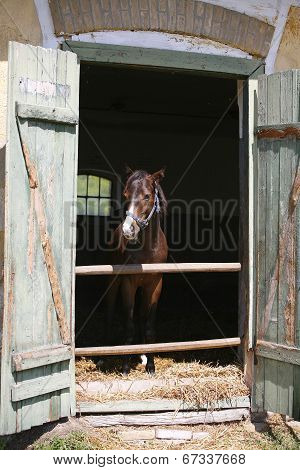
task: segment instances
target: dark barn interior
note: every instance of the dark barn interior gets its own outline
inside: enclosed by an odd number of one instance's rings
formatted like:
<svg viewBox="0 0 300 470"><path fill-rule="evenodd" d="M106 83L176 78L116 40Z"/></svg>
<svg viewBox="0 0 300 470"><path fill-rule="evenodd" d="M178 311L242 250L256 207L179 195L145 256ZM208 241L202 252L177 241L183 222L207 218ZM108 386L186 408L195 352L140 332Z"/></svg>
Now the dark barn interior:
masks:
<svg viewBox="0 0 300 470"><path fill-rule="evenodd" d="M169 202L168 215L163 222L169 245L169 262L238 262L239 190L238 138L239 119L238 106L235 100L237 84L235 80L200 75L195 73L136 67L119 67L81 64L79 163L78 172L80 180L78 198L81 194L77 223L77 265L105 264L108 235L124 217L122 202L122 185L126 179L125 166L154 172L166 165L166 175L161 185ZM163 290L157 312L157 342L198 340L238 336L238 273L195 273L183 275L179 273L164 275ZM76 279L76 346L105 345L104 328L104 294L108 281L102 276L87 276ZM121 312L118 311L114 321L115 344L122 344L122 331ZM97 176L98 180L87 180L86 174ZM89 184L94 198L88 199ZM217 358L223 354L216 350Z"/></svg>

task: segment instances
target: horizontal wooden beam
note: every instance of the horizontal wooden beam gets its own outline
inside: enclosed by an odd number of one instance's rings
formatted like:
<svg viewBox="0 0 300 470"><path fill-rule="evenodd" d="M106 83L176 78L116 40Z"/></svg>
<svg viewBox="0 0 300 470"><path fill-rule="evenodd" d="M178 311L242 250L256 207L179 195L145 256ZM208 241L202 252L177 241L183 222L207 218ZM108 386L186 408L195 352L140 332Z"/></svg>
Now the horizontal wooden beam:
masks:
<svg viewBox="0 0 300 470"><path fill-rule="evenodd" d="M64 372L54 373L54 374L24 381L12 386L11 389L11 396L13 402L19 401L53 392L59 390L65 389L70 387L71 379L69 371L62 371Z"/></svg>
<svg viewBox="0 0 300 470"><path fill-rule="evenodd" d="M37 105L33 105L20 103L16 103L16 113L19 118L35 120L52 122L60 124L73 125L78 124L78 116L72 111L66 108L52 107Z"/></svg>
<svg viewBox="0 0 300 470"><path fill-rule="evenodd" d="M296 122L289 123L273 125L265 125L257 126L256 130L256 134L258 138L262 138L281 139L290 136L300 138L300 123Z"/></svg>
<svg viewBox="0 0 300 470"><path fill-rule="evenodd" d="M150 264L138 264L116 265L78 266L74 269L77 275L109 275L151 273L171 273L194 272L237 272L241 270L241 263L152 263Z"/></svg>
<svg viewBox="0 0 300 470"><path fill-rule="evenodd" d="M91 347L75 348L75 356L97 356L118 355L139 354L163 352L181 351L205 349L209 349L231 347L239 346L241 343L239 336L234 338L227 338L207 340L184 342L176 342L164 343L148 344L117 346Z"/></svg>
<svg viewBox="0 0 300 470"><path fill-rule="evenodd" d="M92 416L88 416L84 419L91 425L95 427L101 427L122 425L135 426L187 425L206 424L228 422L244 420L250 416L249 408L240 408L236 409L229 409L214 411L184 412L180 412L150 413L146 413L138 415L132 414L121 414Z"/></svg>
<svg viewBox="0 0 300 470"><path fill-rule="evenodd" d="M273 359L281 362L285 362L291 364L300 365L300 349L293 347L288 346L274 343L261 340L257 340L257 345L255 349L255 353L259 356L264 357L269 359Z"/></svg>
<svg viewBox="0 0 300 470"><path fill-rule="evenodd" d="M177 51L127 46L107 44L101 44L78 41L67 41L63 45L63 50L70 50L78 55L81 61L120 65L131 65L146 66L152 68L160 67L161 68L183 70L195 72L202 72L206 74L220 75L237 78L250 76L258 68L264 64L263 60L250 59L199 53L195 52Z"/></svg>
<svg viewBox="0 0 300 470"><path fill-rule="evenodd" d="M81 414L98 414L143 412L182 411L217 409L250 408L250 400L248 396L243 396L241 397L236 397L214 401L210 403L196 404L184 402L177 400L160 399L132 400L119 400L102 403L96 402L77 402L77 412Z"/></svg>
<svg viewBox="0 0 300 470"><path fill-rule="evenodd" d="M12 370L17 372L37 367L39 367L68 360L70 360L72 356L72 350L71 346L63 345L59 345L55 346L50 346L36 349L32 351L28 351L23 353L17 353L12 355Z"/></svg>

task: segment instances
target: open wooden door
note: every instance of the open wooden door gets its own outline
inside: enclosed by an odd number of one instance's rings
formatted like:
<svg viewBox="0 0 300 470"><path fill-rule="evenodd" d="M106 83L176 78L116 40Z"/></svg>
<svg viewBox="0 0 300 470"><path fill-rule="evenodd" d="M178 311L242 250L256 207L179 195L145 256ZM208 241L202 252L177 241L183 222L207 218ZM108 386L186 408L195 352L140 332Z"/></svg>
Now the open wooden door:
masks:
<svg viewBox="0 0 300 470"><path fill-rule="evenodd" d="M255 380L253 398L253 409L273 411L299 419L300 415L300 230L300 139L300 71L291 70L258 78L257 101L257 111L258 115L254 159L254 201L255 239L254 274L256 294Z"/></svg>
<svg viewBox="0 0 300 470"><path fill-rule="evenodd" d="M76 211L75 207L76 193L79 80L79 68L76 55L68 52L40 48L12 42L9 47L8 143L6 153L5 251L4 294L4 310L1 359L1 405L0 412L1 434L8 434L28 429L33 426L75 414L74 341L74 288Z"/></svg>

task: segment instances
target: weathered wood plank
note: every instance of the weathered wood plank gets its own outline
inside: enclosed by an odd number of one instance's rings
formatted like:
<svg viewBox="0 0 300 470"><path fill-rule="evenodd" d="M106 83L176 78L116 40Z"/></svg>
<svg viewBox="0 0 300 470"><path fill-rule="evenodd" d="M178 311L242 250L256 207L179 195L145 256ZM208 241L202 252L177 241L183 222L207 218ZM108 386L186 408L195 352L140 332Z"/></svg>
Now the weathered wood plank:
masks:
<svg viewBox="0 0 300 470"><path fill-rule="evenodd" d="M56 262L53 250L52 242L48 231L44 200L40 189L39 178L36 166L34 163L27 144L21 132L21 126L18 120L19 134L29 182L30 189L34 190L34 205L38 228L40 235L40 239L43 251L53 298L57 315L57 320L59 324L62 342L65 344L70 344L70 334L68 322L66 316L66 311L61 291L60 282L60 278L56 266Z"/></svg>
<svg viewBox="0 0 300 470"><path fill-rule="evenodd" d="M256 185L255 192L255 210L256 216L255 220L256 224L255 230L256 274L255 291L256 289L256 334L259 339L263 328L264 330L264 317L263 313L266 305L266 265L265 256L266 236L265 223L266 201L266 171L267 145L266 140L259 140L256 149L257 150L255 172L254 176ZM252 407L253 411L260 411L264 410L265 386L265 358L258 357L254 374L255 379L254 381ZM257 120L258 126L264 126L268 124L267 93L268 83L267 76L263 75L258 80L258 105Z"/></svg>
<svg viewBox="0 0 300 470"><path fill-rule="evenodd" d="M33 227L34 224L32 214L32 194L31 191L28 199L23 198L23 201L21 210L25 212L29 209L28 225L23 223L23 228L19 227L18 234L20 240L28 239L25 246L27 249L27 263L22 268L22 274L19 272L21 279L21 274L24 283L23 288L26 294L30 288L34 292L34 280L32 275L26 280L27 272L32 272L33 260L35 256L35 235ZM30 306L30 296L23 300L22 304L25 311L29 308L32 308L32 313L30 321L28 321L27 315L23 315L18 321L18 329L17 327L15 342L21 350L26 350L26 342L33 344L42 344L41 339L43 331L40 327L41 320L36 315L37 305ZM32 400L25 400L21 403L14 403L17 415L15 420L17 424L17 429L26 429L30 427L36 416L41 414L42 404L36 404L36 413L34 417L32 411ZM38 69L33 52L33 48L31 46L29 56L22 56L18 64L18 68L22 64L24 76L27 76L29 80L36 78L36 74ZM27 93L23 100L27 103L36 103L36 95ZM34 149L36 144L36 137L37 133L34 126L31 130L31 148ZM28 378L25 372L21 372L16 378L17 383ZM17 257L21 256L20 250L25 248L20 244L15 255ZM24 132L28 133L28 122L23 123ZM39 376L39 371L35 371L31 378ZM23 194L22 185L19 192ZM28 329L28 322L32 327ZM23 168L25 175L27 169ZM26 337L24 337L24 331L26 331Z"/></svg>
<svg viewBox="0 0 300 470"><path fill-rule="evenodd" d="M300 138L300 123L294 122L289 122L291 123L267 125L257 126L256 130L256 134L259 139L265 138L270 139L281 139L285 138L289 136L293 137Z"/></svg>
<svg viewBox="0 0 300 470"><path fill-rule="evenodd" d="M257 342L256 353L257 355L282 362L290 363L291 364L300 365L300 351L298 348L290 347L285 345L259 340Z"/></svg>
<svg viewBox="0 0 300 470"><path fill-rule="evenodd" d="M257 309L257 322L258 336L260 336L260 331L264 324L263 312L266 304L266 265L265 258L266 236L265 224L266 202L266 195L267 191L266 182L266 157L267 146L265 141L260 141L258 148L258 155L256 169L257 174L256 179L257 187L256 208L256 268L257 266L256 275ZM263 75L258 82L258 124L264 125L267 121L267 77Z"/></svg>
<svg viewBox="0 0 300 470"><path fill-rule="evenodd" d="M254 369L254 379L251 398L251 410L254 412L260 412L264 411L265 382L264 378L265 378L265 357L256 356L256 365Z"/></svg>
<svg viewBox="0 0 300 470"><path fill-rule="evenodd" d="M151 264L142 264L120 265L78 266L75 269L76 275L104 275L127 274L152 273L159 273L157 272L168 273L193 272L237 272L241 270L241 263L153 263Z"/></svg>
<svg viewBox="0 0 300 470"><path fill-rule="evenodd" d="M197 341L185 342L164 343L132 345L120 346L89 347L75 348L75 356L92 356L115 355L140 354L148 353L178 351L219 348L239 346L241 341L240 338L229 338Z"/></svg>
<svg viewBox="0 0 300 470"><path fill-rule="evenodd" d="M295 213L291 214L290 199L291 192L294 185L295 175L297 171L297 164L298 156L295 152L297 144L297 133L289 134L286 140L286 145L281 144L280 153L280 165L278 182L279 204L279 225L278 223L280 241L278 257L279 267L278 271L279 275L278 284L278 334L277 342L280 345L294 346L294 325L292 319L295 312L295 265L295 235L294 231L295 223ZM277 365L278 371L277 411L282 414L292 416L293 412L294 365L291 361L285 362L279 361ZM294 100L297 94L297 81L295 81L295 74L290 71L281 72L281 92L280 115L280 122L286 123L298 120L298 116L294 116L295 106ZM283 241L283 237L287 238Z"/></svg>
<svg viewBox="0 0 300 470"><path fill-rule="evenodd" d="M264 399L264 409L270 411L276 412L278 409L278 362L272 359L264 358L265 366L265 374L264 379L265 383L264 390L265 388Z"/></svg>
<svg viewBox="0 0 300 470"><path fill-rule="evenodd" d="M273 289L274 279L272 278L278 255L279 237L278 231L279 217L279 190L278 186L279 180L279 142L270 142L266 150L266 168L266 188L265 213L261 214L265 224L265 241L264 254L265 258L266 292L266 297L267 303L262 313L264 317L264 323L266 324L265 319L269 318L268 326L265 330L265 339L269 341L277 342L278 306L278 289L275 289L274 296L270 293Z"/></svg>
<svg viewBox="0 0 300 470"><path fill-rule="evenodd" d="M68 132L65 133L63 164L63 192L62 197L64 202L66 199L66 195L71 194L72 198L68 196L68 200L73 202L69 208L69 226L64 224L62 228L62 248L68 246L68 249L64 251L62 258L62 268L66 272L62 279L62 289L66 298L70 299L70 308L68 318L70 328L72 345L75 345L75 283L76 233L76 213L78 154L78 141L79 125L72 128L68 127ZM66 99L65 106L78 115L79 115L79 85L80 65L78 60L74 60L74 55L68 52L66 56L65 75L65 79L66 83L70 84L70 97ZM72 378L70 389L70 398L66 394L62 394L61 399L61 414L65 416L71 415L75 415L76 411L75 386L75 356L73 351L73 356L69 364L70 373ZM75 176L70 178L70 174Z"/></svg>
<svg viewBox="0 0 300 470"><path fill-rule="evenodd" d="M296 259L296 299L295 322L295 346L300 350L300 204L298 204L296 210L296 228L295 232L296 251L297 254ZM294 380L293 409L292 415L294 419L300 421L300 366L295 364L293 374L294 372ZM298 139L296 149L296 155L300 156L300 142ZM294 104L296 113L300 112L299 111L299 100L297 101L295 100ZM299 82L300 77L299 70L297 76Z"/></svg>
<svg viewBox="0 0 300 470"><path fill-rule="evenodd" d="M250 400L248 396L243 397L234 397L230 399L225 399L211 402L211 403L196 404L183 402L179 400L158 399L156 400L120 400L102 403L96 402L77 402L77 412L81 414L97 414L139 412L172 411L203 410L231 409L232 408L250 408Z"/></svg>
<svg viewBox="0 0 300 470"><path fill-rule="evenodd" d="M249 409L247 408L238 408L240 409L198 412L171 412L135 415L123 415L119 414L107 416L90 416L85 418L89 424L95 427L101 427L121 425L134 426L183 425L210 424L239 421L246 419L250 416Z"/></svg>
<svg viewBox="0 0 300 470"><path fill-rule="evenodd" d="M238 78L247 77L253 73L263 62L259 60L238 58L197 53L155 49L103 44L79 42L75 41L66 41L63 45L64 50L70 50L78 55L81 61L116 64L136 65L154 67L159 67L189 70L208 73L220 74Z"/></svg>
<svg viewBox="0 0 300 470"><path fill-rule="evenodd" d="M56 373L50 376L45 376L38 378L21 382L11 387L11 396L13 402L19 401L38 396L46 394L57 390L61 390L70 387L70 375L68 371Z"/></svg>
<svg viewBox="0 0 300 470"><path fill-rule="evenodd" d="M52 346L48 347L38 348L32 351L28 351L24 353L18 353L12 355L12 367L13 371L19 372L23 370L30 369L60 362L68 360L72 357L72 351L71 346L65 346L60 345L56 346Z"/></svg>
<svg viewBox="0 0 300 470"><path fill-rule="evenodd" d="M55 123L63 124L74 125L78 124L78 116L72 111L67 108L51 107L44 106L38 105L31 105L23 103L16 103L16 113L19 118L32 120L45 121Z"/></svg>
<svg viewBox="0 0 300 470"><path fill-rule="evenodd" d="M294 419L300 421L300 367L298 366L294 366L294 393L293 402L292 407L293 405L292 415Z"/></svg>
<svg viewBox="0 0 300 470"><path fill-rule="evenodd" d="M66 260L66 265L68 265L67 255L63 249L63 228L59 221L59 215L60 211L48 212L47 218L51 224L54 247L58 272L62 272L64 268L62 260ZM54 125L49 126L54 139L53 154L58 162L63 162L65 154L65 137L67 129L62 123L53 123ZM53 74L51 78L54 82L60 84L59 90L68 90L69 86L66 80L66 65L67 59L65 55L57 53L56 62L51 68ZM64 191L64 186L67 184L64 175L62 171L56 171L49 181L45 180L45 184L56 188L55 192L52 196L53 206L61 207ZM49 342L60 343L61 339L54 304L48 306L47 315L47 335ZM58 419L62 414L62 408L61 404L62 400L69 400L69 393L61 393L61 391L55 391L50 394L51 415L54 419ZM55 102L57 106L66 109L67 93L58 93ZM64 367L65 362L59 362L51 365L51 369L48 374L58 373L66 369ZM61 287L63 293L64 291L63 281L66 276L61 276ZM54 165L53 157L50 157L51 164ZM36 121L37 126L43 124ZM70 359L66 364L70 364Z"/></svg>
<svg viewBox="0 0 300 470"><path fill-rule="evenodd" d="M263 308L262 312L264 323L264 340L278 342L278 290L275 286L275 279L273 275L278 256L279 236L278 226L279 220L279 160L279 155L281 143L275 139L266 141L265 153L266 173L266 200L265 213L261 215L264 219L265 229L265 254L266 284L265 288L266 294L266 304ZM267 114L267 123L271 125L280 123L281 81L281 73L276 73L267 77L267 94L266 98ZM267 410L277 410L278 404L278 362L270 359L265 358L265 391L264 404Z"/></svg>

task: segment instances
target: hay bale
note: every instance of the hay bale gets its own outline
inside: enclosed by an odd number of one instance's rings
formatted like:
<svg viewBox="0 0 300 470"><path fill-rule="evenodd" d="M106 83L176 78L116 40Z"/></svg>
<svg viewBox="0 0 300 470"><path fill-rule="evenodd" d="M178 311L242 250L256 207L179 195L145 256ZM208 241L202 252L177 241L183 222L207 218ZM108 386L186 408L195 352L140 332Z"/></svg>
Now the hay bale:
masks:
<svg viewBox="0 0 300 470"><path fill-rule="evenodd" d="M140 393L109 393L93 395L89 395L83 390L77 394L79 400L105 402L114 400L167 399L179 400L179 402L199 405L206 402L211 403L221 399L228 399L239 396L249 396L249 390L245 383L243 373L240 367L236 364L232 364L224 366L207 363L201 363L197 361L189 362L176 362L174 359L158 357L156 360L156 379L164 379L165 385L152 388ZM83 381L87 382L92 381L98 381L105 382L114 380L123 381L130 381L140 379L145 379L146 376L143 365L139 364L131 371L128 377L124 378L119 371L118 366L107 373L98 371L94 362L83 358L76 361L76 376L77 382ZM191 384L187 384L183 385L179 383L174 385L174 379L181 380L179 379L189 378L193 379ZM168 379L172 380L173 386L168 385Z"/></svg>

